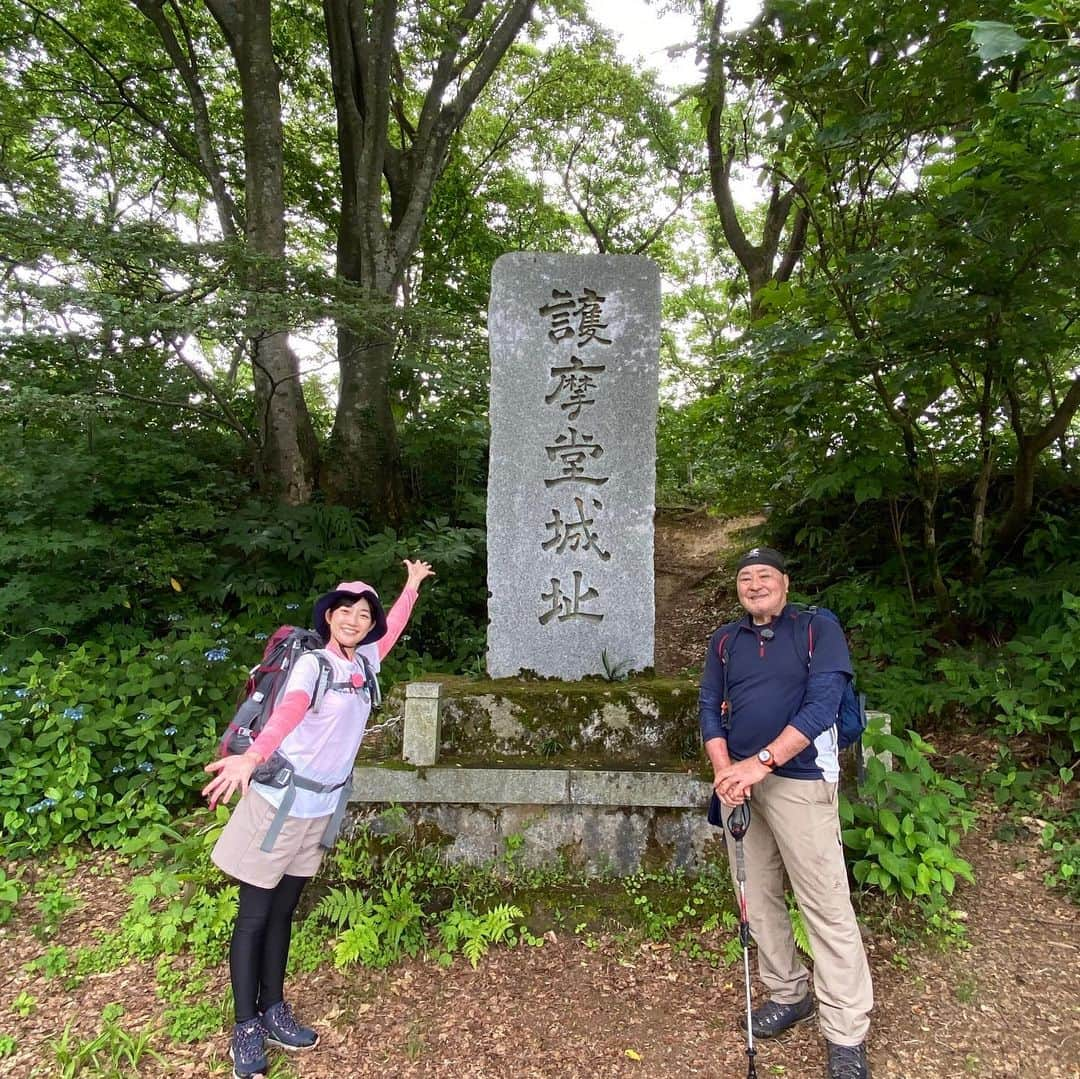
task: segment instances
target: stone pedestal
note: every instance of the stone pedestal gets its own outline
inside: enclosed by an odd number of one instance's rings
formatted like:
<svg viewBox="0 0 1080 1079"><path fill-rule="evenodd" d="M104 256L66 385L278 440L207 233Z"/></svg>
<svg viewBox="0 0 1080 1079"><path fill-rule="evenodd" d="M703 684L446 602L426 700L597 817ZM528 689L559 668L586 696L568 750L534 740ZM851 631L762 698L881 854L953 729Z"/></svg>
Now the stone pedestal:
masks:
<svg viewBox="0 0 1080 1079"><path fill-rule="evenodd" d="M402 755L404 760L418 767L430 767L438 762L441 738L442 687L440 683L409 683L406 688Z"/></svg>
<svg viewBox="0 0 1080 1079"><path fill-rule="evenodd" d="M489 316L491 363L491 435L487 517L489 610L488 671L494 677L513 676L523 669L572 681L587 675L640 670L652 666L654 634L653 520L655 491L655 438L660 330L660 280L658 267L648 259L630 256L576 256L520 252L502 256L494 265Z"/></svg>

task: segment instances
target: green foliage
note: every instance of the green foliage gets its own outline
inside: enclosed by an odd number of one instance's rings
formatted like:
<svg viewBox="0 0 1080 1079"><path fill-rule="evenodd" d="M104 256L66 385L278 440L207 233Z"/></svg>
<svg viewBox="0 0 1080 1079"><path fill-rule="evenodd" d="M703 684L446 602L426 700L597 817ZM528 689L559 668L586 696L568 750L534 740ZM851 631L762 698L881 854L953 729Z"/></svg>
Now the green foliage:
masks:
<svg viewBox="0 0 1080 1079"><path fill-rule="evenodd" d="M40 956L24 965L27 972L38 972L48 979L58 978L69 971L71 963L71 957L68 947L61 945L50 945Z"/></svg>
<svg viewBox="0 0 1080 1079"><path fill-rule="evenodd" d="M625 681L629 674L629 662L615 659L610 656L605 648L601 654L601 658L603 669L603 678L608 681L613 682Z"/></svg>
<svg viewBox="0 0 1080 1079"><path fill-rule="evenodd" d="M153 1033L149 1028L133 1034L118 1023L124 1009L118 1004L109 1004L102 1010L102 1027L96 1035L81 1041L74 1035L70 1021L59 1036L48 1044L53 1058L53 1074L59 1079L72 1079L80 1075L97 1075L103 1078L130 1074L151 1061L163 1068L166 1062L150 1046Z"/></svg>
<svg viewBox="0 0 1080 1079"><path fill-rule="evenodd" d="M191 887L181 874L169 869L159 869L134 880L131 886L134 902L120 924L128 947L133 955L148 958L162 953L176 954L185 948L204 963L219 962L227 951L237 910L238 890L237 885L229 885L213 891L204 886Z"/></svg>
<svg viewBox="0 0 1080 1079"><path fill-rule="evenodd" d="M1049 858L1052 865L1043 878L1047 886L1059 888L1080 905L1080 810L1076 805L1075 784L1076 765L1047 766L1032 749L1025 760L1019 760L1007 746L1000 746L994 763L978 777L982 788L989 791L995 805L1007 815L998 830L1007 840L1029 831L1032 826L1038 828L1040 846Z"/></svg>
<svg viewBox="0 0 1080 1079"><path fill-rule="evenodd" d="M98 943L94 946L80 946L75 953L74 977L80 980L92 974L109 973L120 968L132 957L124 934L120 931L106 932L98 931Z"/></svg>
<svg viewBox="0 0 1080 1079"><path fill-rule="evenodd" d="M45 940L55 934L64 916L79 905L75 897L65 892L60 882L53 878L48 878L43 886L37 889L38 898L37 909L39 920L33 931L39 940Z"/></svg>
<svg viewBox="0 0 1080 1079"><path fill-rule="evenodd" d="M333 890L318 907L315 915L326 917L342 930L334 949L335 964L340 968L356 962L376 968L387 966L406 955L416 956L424 946L423 910L408 887L393 884L382 890L378 899L373 900L349 889L340 892Z"/></svg>
<svg viewBox="0 0 1080 1079"><path fill-rule="evenodd" d="M840 810L845 848L853 858L852 871L859 884L877 888L886 895L895 895L933 905L942 903L954 892L958 877L973 883L972 867L955 853L960 837L975 819L962 785L939 774L928 761L933 748L912 730L903 737L885 733L873 722L864 735L864 745L875 754L891 753L894 769L888 771L876 755L867 762L865 782L860 785L857 800L842 799Z"/></svg>
<svg viewBox="0 0 1080 1079"><path fill-rule="evenodd" d="M439 920L438 929L439 937L444 948L447 962L459 949L474 969L492 945L505 944L513 945L517 939L518 922L525 916L520 908L512 904L500 904L481 914L476 914L460 902L455 902L454 906Z"/></svg>
<svg viewBox="0 0 1080 1079"><path fill-rule="evenodd" d="M191 1044L205 1042L219 1033L228 1020L228 1008L223 1001L214 1002L205 1000L176 1004L166 1008L163 1018L167 1034L174 1043Z"/></svg>
<svg viewBox="0 0 1080 1079"><path fill-rule="evenodd" d="M456 952L461 951L474 968L493 944L516 944L518 923L523 917L522 909L511 904L499 904L477 914L461 897L455 900L450 910L435 916L425 913L411 884L394 882L380 890L375 900L349 887L331 889L313 913L314 920L323 919L340 931L333 950L335 963L339 968L358 962L366 966L378 968L388 966L406 956L415 956L428 948L428 932L435 931L441 943L440 963L449 963Z"/></svg>
<svg viewBox="0 0 1080 1079"><path fill-rule="evenodd" d="M1074 810L1065 821L1058 823L1046 823L1040 834L1041 845L1051 858L1053 867L1044 875L1044 882L1047 886L1061 888L1076 904L1080 904L1080 811ZM1062 770L1068 772L1070 781L1072 777L1071 770Z"/></svg>
<svg viewBox="0 0 1080 1079"><path fill-rule="evenodd" d="M37 1007L37 999L25 990L21 990L17 996L11 1001L11 1009L22 1018L26 1018L33 1014Z"/></svg>
<svg viewBox="0 0 1080 1079"><path fill-rule="evenodd" d="M222 716L244 678L243 668L229 660L229 645L210 619L190 627L179 621L163 639L128 648L110 640L29 655L19 668L0 673L0 745L8 761L0 772L4 780L0 801L0 840L10 853L38 851L87 836L97 843L113 845L171 818L170 808L190 804L201 784L200 770L223 723Z"/></svg>
<svg viewBox="0 0 1080 1079"><path fill-rule="evenodd" d="M620 885L632 904L627 919L632 931L651 941L671 941L676 949L692 958L706 961L713 965L733 962L741 956L739 940L729 938L718 952L712 938L718 930L730 931L737 927L737 920L732 908L732 893L726 863L704 865L700 873L690 876L683 872L641 872L621 878Z"/></svg>
<svg viewBox="0 0 1080 1079"><path fill-rule="evenodd" d="M21 886L17 877L9 878L4 869L0 869L0 925L4 924L10 920L13 915L21 894Z"/></svg>
<svg viewBox="0 0 1080 1079"><path fill-rule="evenodd" d="M986 718L1006 736L1035 735L1045 739L1052 759L1064 764L1080 753L1080 681L1073 672L1080 660L1080 596L1063 591L1057 619L1040 631L1019 632L1002 649L944 656L934 666L950 688L952 697L964 705L972 714Z"/></svg>
<svg viewBox="0 0 1080 1079"><path fill-rule="evenodd" d="M787 897L787 903L793 938L798 949L811 960L813 959L812 947L802 914L790 893Z"/></svg>

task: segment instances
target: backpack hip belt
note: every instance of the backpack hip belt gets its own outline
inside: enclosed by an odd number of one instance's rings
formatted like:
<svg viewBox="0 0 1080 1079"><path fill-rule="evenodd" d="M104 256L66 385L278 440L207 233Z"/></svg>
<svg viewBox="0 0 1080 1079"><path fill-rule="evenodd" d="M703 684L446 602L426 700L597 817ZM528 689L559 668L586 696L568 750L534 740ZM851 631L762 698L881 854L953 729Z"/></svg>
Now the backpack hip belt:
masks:
<svg viewBox="0 0 1080 1079"><path fill-rule="evenodd" d="M288 765L277 768L272 780L283 779L283 774L287 773L288 778L278 782L255 779L255 782L285 790L282 798L259 849L267 854L271 852L289 815L298 789L320 794L340 790L339 798L320 841L320 846L330 850L338 836L353 786L352 770L346 779L336 783L321 783L296 774Z"/></svg>

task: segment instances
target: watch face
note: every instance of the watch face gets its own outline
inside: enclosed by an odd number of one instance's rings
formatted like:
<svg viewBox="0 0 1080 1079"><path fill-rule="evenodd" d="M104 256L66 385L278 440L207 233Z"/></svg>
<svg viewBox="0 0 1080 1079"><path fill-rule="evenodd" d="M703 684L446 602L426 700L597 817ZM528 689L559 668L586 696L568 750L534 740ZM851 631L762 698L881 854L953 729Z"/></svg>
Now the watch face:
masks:
<svg viewBox="0 0 1080 1079"><path fill-rule="evenodd" d="M772 755L770 751L766 749L764 749L758 752L758 759L763 763L769 763L772 759Z"/></svg>

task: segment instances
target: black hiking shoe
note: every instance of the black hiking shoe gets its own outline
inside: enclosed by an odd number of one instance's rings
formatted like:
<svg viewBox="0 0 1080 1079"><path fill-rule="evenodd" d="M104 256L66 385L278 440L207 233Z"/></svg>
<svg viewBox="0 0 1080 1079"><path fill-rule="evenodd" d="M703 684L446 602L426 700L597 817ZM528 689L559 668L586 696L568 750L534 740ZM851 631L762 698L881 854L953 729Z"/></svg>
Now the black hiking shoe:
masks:
<svg viewBox="0 0 1080 1079"><path fill-rule="evenodd" d="M313 1048L318 1043L318 1033L311 1028L302 1026L295 1020L290 1004L281 1000L262 1013L261 1021L266 1033L266 1043L291 1051L295 1051Z"/></svg>
<svg viewBox="0 0 1080 1079"><path fill-rule="evenodd" d="M842 1046L826 1041L827 1051L827 1060L826 1079L871 1079L865 1043L854 1046Z"/></svg>
<svg viewBox="0 0 1080 1079"><path fill-rule="evenodd" d="M810 1018L814 1011L814 1003L812 995L808 994L801 1001L791 1004L783 1004L770 1000L752 1012L752 1031L755 1038L765 1039L777 1036L798 1023ZM745 1031L745 1020L738 1025L740 1030Z"/></svg>
<svg viewBox="0 0 1080 1079"><path fill-rule="evenodd" d="M233 1062L233 1079L249 1079L256 1076L261 1076L269 1069L264 1042L266 1030L258 1018L234 1025L229 1054Z"/></svg>

